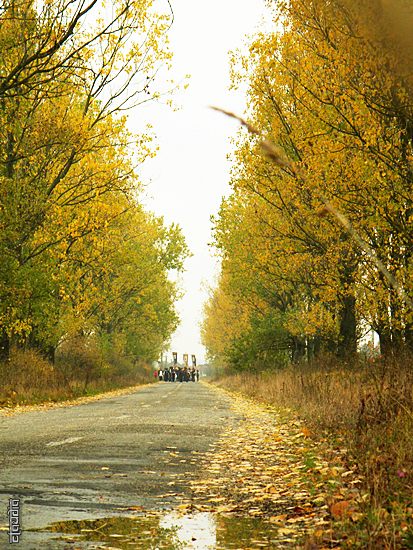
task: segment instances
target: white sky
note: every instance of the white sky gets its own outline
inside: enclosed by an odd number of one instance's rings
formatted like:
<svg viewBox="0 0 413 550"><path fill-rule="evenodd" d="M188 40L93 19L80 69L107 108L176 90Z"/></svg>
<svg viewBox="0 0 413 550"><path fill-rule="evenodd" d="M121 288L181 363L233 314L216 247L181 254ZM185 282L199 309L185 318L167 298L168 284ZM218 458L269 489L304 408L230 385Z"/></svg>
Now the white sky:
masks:
<svg viewBox="0 0 413 550"><path fill-rule="evenodd" d="M179 82L187 74L191 75L189 88L174 98L182 108L176 113L165 106L156 104L138 109L134 115L153 124L160 150L156 158L145 165L142 177L147 184L145 202L148 208L165 218L166 223L177 222L181 227L193 256L187 261L181 283L186 295L177 305L182 322L172 339L168 359L173 351L178 351L178 361L182 361L182 353L196 354L198 364L203 363L205 351L200 342L199 325L202 318L202 307L207 297L204 284L213 285L218 266L208 245L211 240L210 216L218 211L222 196L228 195L229 163L225 158L232 148L228 139L236 134L238 127L236 122L208 109L208 105L216 105L243 114L245 106L244 92L229 92L229 52L246 44L245 35L255 33L267 12L263 0L211 0L204 2L185 0L171 0L175 16L175 21L170 33L171 48L174 53L173 69L169 77Z"/></svg>

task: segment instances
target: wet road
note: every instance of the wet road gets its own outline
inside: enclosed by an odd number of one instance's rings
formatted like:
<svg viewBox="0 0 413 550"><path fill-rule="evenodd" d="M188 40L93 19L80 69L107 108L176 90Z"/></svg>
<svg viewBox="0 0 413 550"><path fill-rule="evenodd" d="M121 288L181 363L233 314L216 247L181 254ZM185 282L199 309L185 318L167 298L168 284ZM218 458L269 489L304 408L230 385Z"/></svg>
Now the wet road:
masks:
<svg viewBox="0 0 413 550"><path fill-rule="evenodd" d="M161 383L144 387L132 394L104 399L87 404L41 411L27 412L10 417L0 417L0 548L9 547L6 529L9 497L20 497L22 534L20 548L35 548L46 547L46 540L28 529L44 527L55 521L103 517L119 514L126 508L143 506L146 510L173 507L179 500L178 494L189 494L188 481L196 474L199 456L209 450L227 422L237 422L235 415L230 411L228 399L217 394L201 383Z"/></svg>

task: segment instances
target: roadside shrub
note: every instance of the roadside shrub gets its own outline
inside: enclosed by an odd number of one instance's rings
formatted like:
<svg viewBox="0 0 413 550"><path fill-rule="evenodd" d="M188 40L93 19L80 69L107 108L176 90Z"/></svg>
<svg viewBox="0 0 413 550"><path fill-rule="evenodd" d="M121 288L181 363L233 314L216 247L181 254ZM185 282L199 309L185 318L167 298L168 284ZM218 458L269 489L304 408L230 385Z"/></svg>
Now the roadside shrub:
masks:
<svg viewBox="0 0 413 550"><path fill-rule="evenodd" d="M9 360L0 363L0 377L2 381L0 391L0 404L6 405L21 402L31 401L37 395L43 396L54 393L57 389L59 385L59 378L58 374L51 363L44 358L39 352L33 349L18 349L12 349Z"/></svg>
<svg viewBox="0 0 413 550"><path fill-rule="evenodd" d="M85 391L90 383L97 380L104 374L105 366L102 353L99 348L94 336L74 336L68 338L61 343L56 350L55 359L56 367L61 374L68 388L73 390L81 388Z"/></svg>
<svg viewBox="0 0 413 550"><path fill-rule="evenodd" d="M0 363L0 406L13 406L17 404L32 404L50 401L60 401L87 394L91 395L110 390L153 382L151 367L144 362L132 361L131 357L126 357L114 350L102 352L99 345L99 341L93 337L74 337L61 343L55 353L55 365L46 359L36 349L13 349L8 360Z"/></svg>
<svg viewBox="0 0 413 550"><path fill-rule="evenodd" d="M144 362L134 360L130 357L123 355L114 349L110 349L105 354L105 359L107 366L104 379L105 384L109 387L135 385L152 381L152 369Z"/></svg>

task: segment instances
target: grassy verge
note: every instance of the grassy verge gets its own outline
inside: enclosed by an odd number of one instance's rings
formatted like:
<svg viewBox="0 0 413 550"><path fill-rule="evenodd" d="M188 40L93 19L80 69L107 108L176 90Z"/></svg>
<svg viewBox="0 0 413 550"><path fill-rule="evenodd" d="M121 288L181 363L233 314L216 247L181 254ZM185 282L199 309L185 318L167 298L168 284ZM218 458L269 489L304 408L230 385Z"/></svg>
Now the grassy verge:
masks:
<svg viewBox="0 0 413 550"><path fill-rule="evenodd" d="M214 383L269 404L294 409L310 428L312 437L318 438L328 436L332 442L348 449L349 461L354 464L363 483L367 497L362 504L362 518L358 521L340 521L336 528L343 531L349 545L368 548L413 548L413 360L406 357L397 361L378 360L367 362L358 362L350 365L327 358L311 365L296 365L285 369L262 373L244 373L221 376Z"/></svg>
<svg viewBox="0 0 413 550"><path fill-rule="evenodd" d="M57 402L69 400L84 396L91 396L118 389L152 382L149 366L127 364L123 361L110 363L99 360L98 362L87 356L82 365L82 357L78 357L74 367L63 359L53 365L34 350L15 350L8 361L0 363L0 407L12 407L18 405L31 405L48 402Z"/></svg>

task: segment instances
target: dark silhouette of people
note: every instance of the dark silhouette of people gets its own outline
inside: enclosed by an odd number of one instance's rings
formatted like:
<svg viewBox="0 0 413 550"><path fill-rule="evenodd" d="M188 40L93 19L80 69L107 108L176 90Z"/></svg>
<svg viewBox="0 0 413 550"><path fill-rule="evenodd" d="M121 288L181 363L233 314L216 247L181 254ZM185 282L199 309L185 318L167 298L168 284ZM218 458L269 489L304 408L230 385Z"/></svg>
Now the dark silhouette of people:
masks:
<svg viewBox="0 0 413 550"><path fill-rule="evenodd" d="M156 380L168 382L186 382L193 381L191 382L199 381L200 375L199 369L197 369L193 366L191 367L171 366L163 369L159 369L154 372L155 381Z"/></svg>

